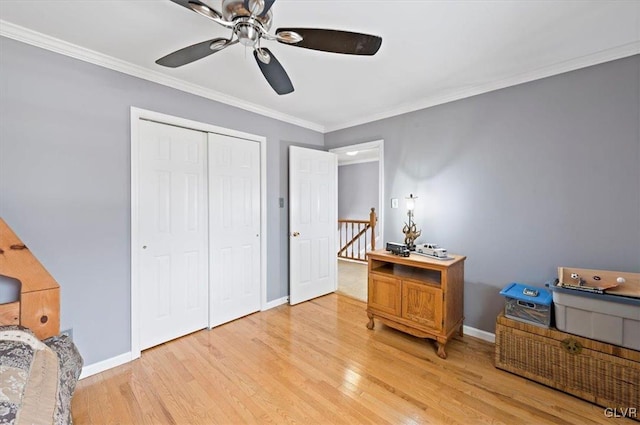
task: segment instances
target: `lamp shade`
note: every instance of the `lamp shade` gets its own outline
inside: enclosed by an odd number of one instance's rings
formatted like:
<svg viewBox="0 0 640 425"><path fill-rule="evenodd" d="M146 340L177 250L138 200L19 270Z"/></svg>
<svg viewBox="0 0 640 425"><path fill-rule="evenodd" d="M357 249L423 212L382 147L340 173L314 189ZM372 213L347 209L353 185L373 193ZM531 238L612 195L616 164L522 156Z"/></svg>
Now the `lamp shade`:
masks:
<svg viewBox="0 0 640 425"><path fill-rule="evenodd" d="M417 197L413 197L413 196L411 193L410 195L407 199L406 197L406 206L409 211L413 211L415 207L415 199L417 199Z"/></svg>

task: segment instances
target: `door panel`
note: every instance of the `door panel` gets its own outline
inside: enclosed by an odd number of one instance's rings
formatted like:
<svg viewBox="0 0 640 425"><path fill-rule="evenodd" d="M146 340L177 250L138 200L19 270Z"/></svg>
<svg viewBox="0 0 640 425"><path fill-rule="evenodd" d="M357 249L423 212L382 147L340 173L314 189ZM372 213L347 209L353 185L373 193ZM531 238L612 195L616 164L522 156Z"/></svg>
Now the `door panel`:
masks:
<svg viewBox="0 0 640 425"><path fill-rule="evenodd" d="M213 327L260 310L260 152L259 143L237 138L215 134L209 134L209 170L210 258L210 319L209 326Z"/></svg>
<svg viewBox="0 0 640 425"><path fill-rule="evenodd" d="M395 316L399 316L401 312L402 285L400 280L396 278L387 276L382 276L376 273L370 273L368 285L368 302L369 306L380 311L388 313Z"/></svg>
<svg viewBox="0 0 640 425"><path fill-rule="evenodd" d="M289 152L290 233L289 237L290 249L290 304L296 304L335 291L337 287L336 275L337 261L335 250L335 243L337 220L337 164L335 155L331 153L291 146Z"/></svg>
<svg viewBox="0 0 640 425"><path fill-rule="evenodd" d="M206 299L208 288L207 247L208 227L206 216L207 183L206 178L206 133L147 121L140 121L139 209L140 257L140 341L142 350L206 327L208 314Z"/></svg>
<svg viewBox="0 0 640 425"><path fill-rule="evenodd" d="M442 310L443 306L442 291L438 288L433 288L424 284L404 281L402 288L402 317L416 322L424 326L426 326L438 331L442 329Z"/></svg>

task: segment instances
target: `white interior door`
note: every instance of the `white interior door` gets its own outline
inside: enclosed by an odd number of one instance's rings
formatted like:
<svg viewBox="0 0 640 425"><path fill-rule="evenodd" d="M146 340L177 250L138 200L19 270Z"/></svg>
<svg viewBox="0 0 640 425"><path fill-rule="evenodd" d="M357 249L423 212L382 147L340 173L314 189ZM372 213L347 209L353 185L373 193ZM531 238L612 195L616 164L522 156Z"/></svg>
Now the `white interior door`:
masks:
<svg viewBox="0 0 640 425"><path fill-rule="evenodd" d="M260 146L257 142L216 134L209 134L209 195L210 261L210 328L260 310L261 305L260 294L260 239Z"/></svg>
<svg viewBox="0 0 640 425"><path fill-rule="evenodd" d="M337 213L337 164L336 155L332 153L291 146L289 150L289 235L290 257L290 304L296 304L337 290L336 270L337 266L336 243Z"/></svg>
<svg viewBox="0 0 640 425"><path fill-rule="evenodd" d="M145 349L203 328L207 327L208 307L206 302L208 291L208 244L206 158L206 133L148 121L140 121L139 165L139 225L140 293L140 348Z"/></svg>

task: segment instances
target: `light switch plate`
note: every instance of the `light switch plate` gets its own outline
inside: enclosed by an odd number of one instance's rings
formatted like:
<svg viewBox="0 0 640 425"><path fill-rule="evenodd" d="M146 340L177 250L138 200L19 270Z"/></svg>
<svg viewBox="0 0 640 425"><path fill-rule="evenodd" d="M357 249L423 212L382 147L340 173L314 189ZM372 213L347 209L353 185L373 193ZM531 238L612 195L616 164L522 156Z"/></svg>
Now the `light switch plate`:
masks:
<svg viewBox="0 0 640 425"><path fill-rule="evenodd" d="M398 208L398 198L392 198L391 201L391 208Z"/></svg>

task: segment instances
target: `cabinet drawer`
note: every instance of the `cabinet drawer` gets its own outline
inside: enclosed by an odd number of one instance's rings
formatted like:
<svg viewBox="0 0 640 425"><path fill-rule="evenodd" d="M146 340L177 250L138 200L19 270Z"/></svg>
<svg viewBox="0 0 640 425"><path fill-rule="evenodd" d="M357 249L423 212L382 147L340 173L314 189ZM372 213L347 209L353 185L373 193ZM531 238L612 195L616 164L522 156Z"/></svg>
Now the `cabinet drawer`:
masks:
<svg viewBox="0 0 640 425"><path fill-rule="evenodd" d="M441 290L427 285L406 281L402 281L402 317L415 322L421 325L437 330L442 330L442 318L443 296Z"/></svg>
<svg viewBox="0 0 640 425"><path fill-rule="evenodd" d="M369 275L368 290L368 306L383 312L399 316L401 312L401 280L391 277L372 273Z"/></svg>

